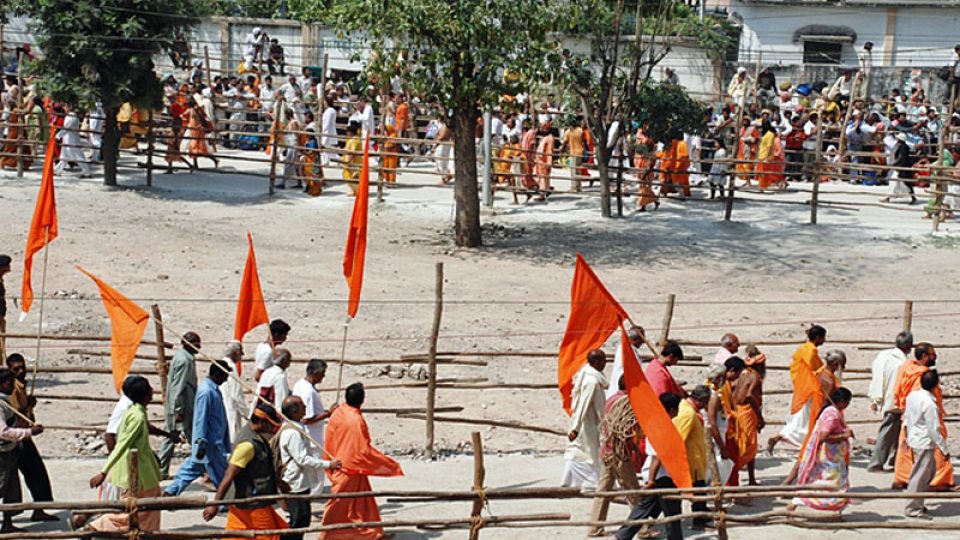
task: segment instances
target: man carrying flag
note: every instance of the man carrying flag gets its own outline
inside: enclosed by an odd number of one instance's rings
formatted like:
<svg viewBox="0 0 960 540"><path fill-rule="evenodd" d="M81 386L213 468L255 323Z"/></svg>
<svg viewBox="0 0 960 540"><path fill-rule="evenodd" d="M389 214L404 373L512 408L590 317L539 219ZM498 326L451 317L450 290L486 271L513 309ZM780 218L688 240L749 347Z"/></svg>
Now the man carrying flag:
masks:
<svg viewBox="0 0 960 540"><path fill-rule="evenodd" d="M605 353L599 349L593 349L587 356L587 363L578 371L573 380L572 403L573 411L571 416L567 447L564 455L565 463L562 485L566 487L579 487L583 490L592 490L596 488L601 468L600 455L600 426L603 415L605 402L605 391L609 384L603 372L607 362Z"/></svg>

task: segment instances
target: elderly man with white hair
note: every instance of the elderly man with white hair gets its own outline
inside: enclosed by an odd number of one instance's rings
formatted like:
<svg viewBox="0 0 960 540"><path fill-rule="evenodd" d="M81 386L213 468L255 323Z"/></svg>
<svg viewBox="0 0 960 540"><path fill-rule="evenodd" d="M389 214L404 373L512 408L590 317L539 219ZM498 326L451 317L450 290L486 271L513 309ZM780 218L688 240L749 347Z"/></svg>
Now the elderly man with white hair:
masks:
<svg viewBox="0 0 960 540"><path fill-rule="evenodd" d="M727 333L722 336L720 343L720 347L716 353L713 362L714 364L723 365L728 358L737 355L740 345L738 336L731 333Z"/></svg>
<svg viewBox="0 0 960 540"><path fill-rule="evenodd" d="M247 420L249 409L244 397L244 390L239 381L234 377L229 377L222 387L224 406L226 411L230 440L235 440L236 435L245 424ZM244 353L242 343L236 340L229 341L225 348L223 361L229 365L238 366ZM240 372L237 368L236 373L239 378Z"/></svg>
<svg viewBox="0 0 960 540"><path fill-rule="evenodd" d="M882 414L882 421L868 467L868 472L882 472L886 464L894 462L902 424L902 410L896 407L895 396L897 376L901 366L907 359L913 347L913 334L909 331L902 331L896 336L895 347L881 351L874 360L871 369L872 375L868 393L872 411Z"/></svg>

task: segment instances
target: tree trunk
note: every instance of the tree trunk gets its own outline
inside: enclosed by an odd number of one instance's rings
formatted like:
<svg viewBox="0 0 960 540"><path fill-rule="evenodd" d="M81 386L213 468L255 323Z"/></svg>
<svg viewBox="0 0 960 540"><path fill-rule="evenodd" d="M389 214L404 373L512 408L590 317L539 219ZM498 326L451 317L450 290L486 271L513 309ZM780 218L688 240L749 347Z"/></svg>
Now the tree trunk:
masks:
<svg viewBox="0 0 960 540"><path fill-rule="evenodd" d="M460 247L474 248L482 245L480 222L480 205L478 189L475 133L477 125L477 109L471 105L458 105L454 111L454 126L453 130L455 158L455 200L456 206L455 229L455 244Z"/></svg>
<svg viewBox="0 0 960 540"><path fill-rule="evenodd" d="M609 167L610 153L606 146L605 142L606 136L604 135L602 144L595 146L595 150L601 193L601 213L602 217L607 218L611 217L611 205L609 171Z"/></svg>
<svg viewBox="0 0 960 540"><path fill-rule="evenodd" d="M117 108L105 108L104 132L102 143L102 150L104 182L104 186L117 186L117 164L119 152L119 141L120 137L117 125Z"/></svg>

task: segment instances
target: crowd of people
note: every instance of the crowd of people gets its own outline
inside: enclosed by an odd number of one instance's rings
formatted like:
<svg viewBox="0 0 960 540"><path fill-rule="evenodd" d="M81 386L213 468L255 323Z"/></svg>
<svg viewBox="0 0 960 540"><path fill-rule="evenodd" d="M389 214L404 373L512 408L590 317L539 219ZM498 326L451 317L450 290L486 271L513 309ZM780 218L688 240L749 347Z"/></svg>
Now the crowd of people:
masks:
<svg viewBox="0 0 960 540"><path fill-rule="evenodd" d="M227 342L222 359L204 357L200 335L187 331L166 370L163 428L150 423L147 412L155 391L145 377L131 374L123 381L121 395L107 421L103 437L109 454L101 469L89 482L101 501L124 500L134 497L178 496L196 480L215 490L214 501L226 500L227 530L303 529L310 526L313 513L310 497L324 491L325 478L329 478L331 493L360 493L372 491L368 476L402 476L401 465L372 446L370 433L362 412L366 393L361 382L345 387L342 402L325 407L317 388L327 373L327 364L318 358L307 361L304 373L291 387L288 380L293 355L283 346L292 327L278 318L269 323L269 337L257 345L254 355L256 388L247 388L239 377L244 353L241 341ZM53 501L50 479L33 437L45 431L35 419L36 398L27 389L27 366L24 356L12 352L0 374L0 495L6 504L21 502L20 473L36 503ZM374 523L381 521L378 506L373 497L329 498L323 509L323 524ZM70 518L72 528L94 531L128 531L130 514L121 511L92 514L77 511ZM376 525L322 532L320 539L355 538L381 538L384 532ZM161 529L161 510L139 511L138 526L145 531ZM254 497L282 494L298 496L283 500L286 520L275 509L275 501L258 500ZM17 511L4 511L0 533L23 532L12 523ZM171 465L178 444L187 443L190 453L174 472ZM11 262L10 256L0 255L0 292ZM30 515L30 521L55 521L59 518L37 509ZM209 522L222 510L217 504L204 508L202 517ZM198 360L209 360L205 378L198 379ZM151 447L150 435L161 438L159 448ZM303 533L291 532L286 538L303 538ZM4 321L6 304L3 300L0 321Z"/></svg>
<svg viewBox="0 0 960 540"><path fill-rule="evenodd" d="M674 378L670 369L685 358L680 345L670 341L643 367L646 379L684 441L690 476L694 486L718 485L737 486L745 469L749 485L758 485L755 471L759 434L766 426L763 403L767 358L755 345L742 348L736 335L724 335L703 381L688 390ZM906 330L897 336L893 347L879 353L873 363L869 395L872 411L883 416L867 471L875 473L893 472L892 488L917 494L905 504L904 515L917 519L932 519L923 503L923 492L952 489L954 484L935 349L930 343L914 343L912 334ZM584 366L573 379L572 406L562 485L606 493L618 486L623 490L676 488L672 476L679 473L667 469L658 457L658 451L644 433L625 388L622 350L615 356L610 380L604 373L608 357L599 349L589 352ZM847 356L836 348L820 356L828 331L817 324L807 330L807 339L793 354L790 366L793 396L784 427L766 442L770 454L780 441L800 450L798 458L782 484L836 491L836 496L796 497L787 505L791 511L798 506L840 514L850 502L842 494L850 489L850 455L854 433L844 418L854 396L842 383ZM626 498L631 507L628 521L682 514L681 501L667 492L643 497L627 493ZM651 527L623 526L613 535L620 540L660 537ZM607 519L609 497L596 497L590 521L599 523ZM627 335L637 359L646 341L642 328L632 327ZM680 520L666 524L667 538L675 540L683 537ZM693 520L693 528L711 528L712 521L699 513ZM603 527L590 527L589 536L606 536ZM706 503L692 503L692 512L707 512Z"/></svg>

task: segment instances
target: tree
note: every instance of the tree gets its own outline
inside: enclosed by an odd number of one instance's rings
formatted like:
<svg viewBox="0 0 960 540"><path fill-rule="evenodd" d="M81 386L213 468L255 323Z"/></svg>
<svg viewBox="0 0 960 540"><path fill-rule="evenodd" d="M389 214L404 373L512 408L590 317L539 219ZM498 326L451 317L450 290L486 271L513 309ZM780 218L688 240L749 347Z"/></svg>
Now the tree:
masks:
<svg viewBox="0 0 960 540"><path fill-rule="evenodd" d="M626 134L626 120L669 113L660 106L684 105L686 113L671 118L671 126L659 125L657 129L676 132L692 131L702 124L702 117L691 123L687 122L692 102L681 87L675 87L661 93L651 82L652 71L666 57L675 41L681 38L694 39L713 54L719 54L729 43L725 28L721 23L709 20L701 21L692 14L687 6L667 0L639 0L628 6L624 0L571 0L557 28L572 39L586 41L588 52L579 54L564 50L565 62L560 76L561 83L579 97L584 116L597 142L595 149L601 193L601 215L610 218L610 177L609 164L612 152ZM612 141L607 138L615 121L619 126ZM632 11L633 29L627 29L628 11ZM656 105L647 99L666 100Z"/></svg>
<svg viewBox="0 0 960 540"><path fill-rule="evenodd" d="M154 70L153 57L172 48L177 33L197 23L205 3L194 0L100 0L92 2L85 0L15 0L14 9L30 18L42 56L28 65L27 72L39 76L40 91L58 100L89 110L99 101L105 110L105 125L103 139L104 184L111 187L117 184L117 164L119 149L119 135L116 118L120 107L126 102L147 109L158 107L162 101L161 84Z"/></svg>
<svg viewBox="0 0 960 540"><path fill-rule="evenodd" d="M475 135L481 107L493 106L504 94L520 93L522 80L503 76L507 71L523 73L527 79L538 76L551 45L547 38L554 14L547 0L339 0L333 4L333 17L338 28L362 32L359 37L369 42L375 55L368 68L380 69L382 80L399 71L405 80L419 95L436 97L452 116L455 158L455 244L464 247L479 247L482 242L480 224Z"/></svg>

